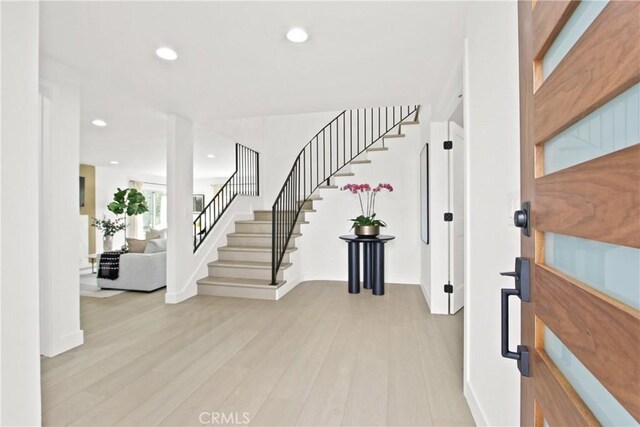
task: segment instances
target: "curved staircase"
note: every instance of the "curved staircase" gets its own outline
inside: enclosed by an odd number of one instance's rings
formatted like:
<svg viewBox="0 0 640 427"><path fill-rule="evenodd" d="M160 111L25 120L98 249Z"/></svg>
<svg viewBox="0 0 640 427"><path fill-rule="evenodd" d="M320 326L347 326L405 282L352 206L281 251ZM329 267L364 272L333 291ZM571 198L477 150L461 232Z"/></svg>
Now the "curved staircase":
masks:
<svg viewBox="0 0 640 427"><path fill-rule="evenodd" d="M308 215L315 212L316 202L322 202L321 191L326 190L334 190L339 188L335 180L356 176L355 170L360 165L365 166L373 162L368 158L368 153L387 150L386 141L395 141L404 137L401 127L418 124L419 105L412 109L408 108L395 120L396 107L382 107L388 110L394 108L394 120L386 129L381 129L376 138L375 132L371 131L371 141L367 144L358 142L358 150L349 158L346 153L356 146L343 145L338 145L337 149L343 149L343 156L338 155L335 164L325 175L321 174L318 167L311 166L305 173L312 174L302 190L300 178L295 183L295 192L285 192L292 176L300 176L301 170L297 169L295 164L280 193L279 199L286 194L287 203L275 202L272 210L254 210L253 219L235 221L235 232L227 234L227 245L218 249L218 259L208 263L208 276L197 281L199 294L276 300L283 296L294 284L287 281L287 272L292 266L291 256L297 251L296 242L302 235L302 226L310 223ZM297 158L296 163L317 147L311 145L311 151L306 151L309 147L309 143ZM361 110L345 110L327 126L346 114ZM314 139L326 131L326 126ZM346 125L342 133L346 135ZM350 142L355 143L355 137Z"/></svg>

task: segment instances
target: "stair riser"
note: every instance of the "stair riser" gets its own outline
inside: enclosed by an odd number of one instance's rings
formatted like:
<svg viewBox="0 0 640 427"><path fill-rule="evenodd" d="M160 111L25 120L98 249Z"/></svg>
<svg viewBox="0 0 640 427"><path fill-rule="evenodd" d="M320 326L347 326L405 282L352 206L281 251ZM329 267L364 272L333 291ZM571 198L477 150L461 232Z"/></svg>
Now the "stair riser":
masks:
<svg viewBox="0 0 640 427"><path fill-rule="evenodd" d="M272 233L272 223L265 224L259 223L236 223L235 231L239 233ZM300 233L300 224L295 224L293 232L297 234Z"/></svg>
<svg viewBox="0 0 640 427"><path fill-rule="evenodd" d="M272 252L238 251L228 251L226 250L218 252L219 256L218 257L219 260L232 261L240 261L263 262L272 262ZM284 256L283 261L285 263L290 263L290 257L288 251Z"/></svg>
<svg viewBox="0 0 640 427"><path fill-rule="evenodd" d="M244 247L251 246L268 247L270 248L272 243L272 239L270 235L264 237L259 237L231 236L227 236L227 241L229 246L240 246ZM295 247L295 238L291 238L288 247L291 248Z"/></svg>
<svg viewBox="0 0 640 427"><path fill-rule="evenodd" d="M277 300L277 291L275 286L267 288L251 288L202 284L198 284L198 295L205 295L226 297L247 298L269 300Z"/></svg>
<svg viewBox="0 0 640 427"><path fill-rule="evenodd" d="M302 205L302 209L314 209L313 206L313 200L306 200Z"/></svg>
<svg viewBox="0 0 640 427"><path fill-rule="evenodd" d="M261 221L271 221L272 219L272 212L270 211L263 211L259 212L254 212L254 220ZM300 214L297 219L297 220L301 222L305 222L305 212L300 212Z"/></svg>
<svg viewBox="0 0 640 427"><path fill-rule="evenodd" d="M267 280L271 278L271 269L266 269L246 268L236 267L208 266L209 276L218 277L250 279L262 279ZM284 271L280 270L277 274L277 281L283 280L284 275Z"/></svg>

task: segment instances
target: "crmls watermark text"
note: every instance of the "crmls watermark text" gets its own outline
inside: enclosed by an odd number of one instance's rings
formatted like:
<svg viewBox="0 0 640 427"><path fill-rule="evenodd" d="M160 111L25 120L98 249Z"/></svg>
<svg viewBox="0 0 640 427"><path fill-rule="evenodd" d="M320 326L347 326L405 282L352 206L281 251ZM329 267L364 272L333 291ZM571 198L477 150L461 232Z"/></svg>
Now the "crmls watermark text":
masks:
<svg viewBox="0 0 640 427"><path fill-rule="evenodd" d="M231 413L218 412L212 411L214 412L202 412L199 416L199 420L201 424L216 425L247 425L250 421L250 414L247 412L240 413L238 412L229 412Z"/></svg>

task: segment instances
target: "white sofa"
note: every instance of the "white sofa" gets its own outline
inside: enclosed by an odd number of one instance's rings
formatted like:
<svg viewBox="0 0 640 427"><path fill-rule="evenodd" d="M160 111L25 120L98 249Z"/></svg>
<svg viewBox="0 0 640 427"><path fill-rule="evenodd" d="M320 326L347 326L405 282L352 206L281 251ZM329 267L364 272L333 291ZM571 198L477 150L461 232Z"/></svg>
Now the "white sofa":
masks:
<svg viewBox="0 0 640 427"><path fill-rule="evenodd" d="M117 280L112 280L101 278L97 278L97 283L100 288L105 289L129 290L150 292L166 286L166 264L167 251L153 253L127 253L120 256L119 274Z"/></svg>

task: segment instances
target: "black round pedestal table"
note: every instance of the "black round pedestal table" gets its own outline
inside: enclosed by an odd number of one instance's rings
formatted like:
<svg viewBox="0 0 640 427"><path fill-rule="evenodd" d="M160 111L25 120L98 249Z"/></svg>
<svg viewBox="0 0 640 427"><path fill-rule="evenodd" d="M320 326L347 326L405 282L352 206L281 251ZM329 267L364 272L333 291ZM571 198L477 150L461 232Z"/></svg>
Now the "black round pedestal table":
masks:
<svg viewBox="0 0 640 427"><path fill-rule="evenodd" d="M338 237L348 243L348 267L349 271L348 286L349 293L360 293L360 246L362 243L363 249L363 288L372 290L373 295L384 295L384 244L389 241L395 239L395 236L385 235L380 235L373 237L361 237L354 235L343 235Z"/></svg>

